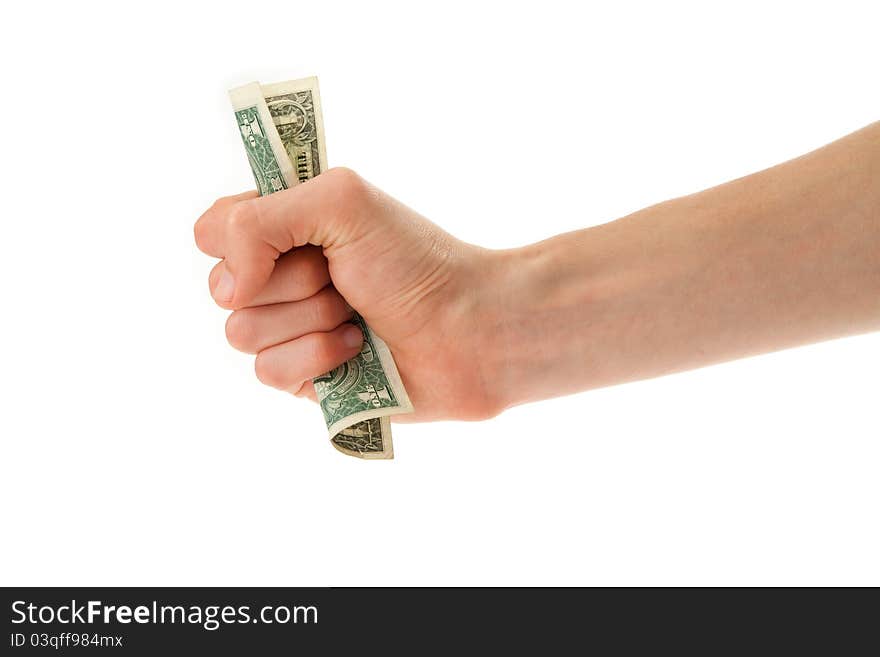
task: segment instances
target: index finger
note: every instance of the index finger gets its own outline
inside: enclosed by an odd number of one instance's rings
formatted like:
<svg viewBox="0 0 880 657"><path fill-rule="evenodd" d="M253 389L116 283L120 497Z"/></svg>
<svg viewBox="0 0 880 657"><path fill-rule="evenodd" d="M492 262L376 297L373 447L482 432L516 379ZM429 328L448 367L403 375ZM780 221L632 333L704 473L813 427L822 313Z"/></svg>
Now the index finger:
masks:
<svg viewBox="0 0 880 657"><path fill-rule="evenodd" d="M332 169L299 185L266 196L240 199L228 205L223 203L206 215L204 232L205 246L224 259L224 272L213 291L214 297L223 307L236 308L248 305L268 281L278 257L291 249L308 243L324 247L325 251L355 239L363 231L365 223L364 208L370 205L376 192L356 174L346 169Z"/></svg>

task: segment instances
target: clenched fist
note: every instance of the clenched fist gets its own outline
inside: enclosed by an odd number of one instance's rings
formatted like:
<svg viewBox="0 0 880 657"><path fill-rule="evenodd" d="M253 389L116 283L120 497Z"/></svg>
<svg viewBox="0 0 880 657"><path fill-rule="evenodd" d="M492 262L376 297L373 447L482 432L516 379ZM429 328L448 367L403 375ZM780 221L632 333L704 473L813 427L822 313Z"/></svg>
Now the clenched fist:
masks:
<svg viewBox="0 0 880 657"><path fill-rule="evenodd" d="M196 240L203 251L224 259L210 275L211 290L218 303L234 310L227 326L231 343L256 354L260 380L294 393L315 396L307 381L358 353L360 339L347 326L351 305L390 346L416 411L414 419L485 418L515 404L658 375L829 338L880 329L880 123L876 123L805 156L721 186L652 206L621 219L509 251L490 251L462 243L346 170L331 170L291 190L256 199L253 193L219 200L196 224Z"/></svg>
<svg viewBox="0 0 880 657"><path fill-rule="evenodd" d="M354 308L389 346L416 411L401 420L421 420L447 418L478 419L500 412L503 402L494 396L488 382L480 316L487 308L492 295L488 283L501 269L501 261L492 252L461 242L346 169L338 167L290 190L259 198L255 191L220 199L200 217L195 226L196 245L206 254L222 259L209 274L209 287L218 305L233 310L225 327L230 345L256 356L255 370L261 382L297 395L316 398L311 380L355 356L361 348L361 331L348 322Z"/></svg>

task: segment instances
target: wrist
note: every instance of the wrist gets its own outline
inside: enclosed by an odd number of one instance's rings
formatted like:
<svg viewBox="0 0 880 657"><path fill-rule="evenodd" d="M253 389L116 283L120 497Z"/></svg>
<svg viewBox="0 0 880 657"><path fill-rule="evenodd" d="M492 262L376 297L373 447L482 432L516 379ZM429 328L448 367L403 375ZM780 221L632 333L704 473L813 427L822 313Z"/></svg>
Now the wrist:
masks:
<svg viewBox="0 0 880 657"><path fill-rule="evenodd" d="M574 235L565 235L524 247L490 252L490 275L486 290L482 328L485 377L491 384L495 413L513 406L583 389L587 383L584 379L585 368L574 365L583 358L582 346L591 340L590 316L600 273L590 270L588 263L578 256L583 255L583 240Z"/></svg>

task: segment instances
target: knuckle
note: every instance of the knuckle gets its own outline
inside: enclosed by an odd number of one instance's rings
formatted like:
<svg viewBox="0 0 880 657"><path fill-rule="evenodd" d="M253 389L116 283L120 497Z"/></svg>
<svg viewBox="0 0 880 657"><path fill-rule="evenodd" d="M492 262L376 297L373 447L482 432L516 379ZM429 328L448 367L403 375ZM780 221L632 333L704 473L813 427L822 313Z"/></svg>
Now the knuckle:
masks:
<svg viewBox="0 0 880 657"><path fill-rule="evenodd" d="M255 351L256 338L254 318L251 313L245 310L239 310L230 314L226 322L225 329L227 340L231 346L241 351L247 352L251 352Z"/></svg>
<svg viewBox="0 0 880 657"><path fill-rule="evenodd" d="M360 176L351 168L343 166L337 166L331 168L324 173L339 182L359 180Z"/></svg>
<svg viewBox="0 0 880 657"><path fill-rule="evenodd" d="M226 217L227 226L232 230L237 232L252 224L254 211L251 203L247 201L240 201L231 206L227 212Z"/></svg>
<svg viewBox="0 0 880 657"><path fill-rule="evenodd" d="M320 363L326 367L331 367L337 364L339 360L337 343L333 334L327 333L315 334L315 339L313 343L312 350L313 357L315 361Z"/></svg>
<svg viewBox="0 0 880 657"><path fill-rule="evenodd" d="M232 197L220 197L214 201L211 205L199 218L195 223L193 228L195 241L198 247L203 250L210 247L210 239L216 228L217 219L223 216L226 208L232 200Z"/></svg>
<svg viewBox="0 0 880 657"><path fill-rule="evenodd" d="M350 202L357 202L361 201L366 197L367 185L366 181L353 170L345 167L336 167L326 172L331 178L338 189L339 194L342 200Z"/></svg>
<svg viewBox="0 0 880 657"><path fill-rule="evenodd" d="M271 387L280 388L284 387L283 372L277 367L272 358L268 357L265 352L261 352L256 355L254 363L254 368L257 379L263 384Z"/></svg>
<svg viewBox="0 0 880 657"><path fill-rule="evenodd" d="M209 231L209 227L204 215L196 221L193 229L195 242L198 248L203 251L208 247Z"/></svg>

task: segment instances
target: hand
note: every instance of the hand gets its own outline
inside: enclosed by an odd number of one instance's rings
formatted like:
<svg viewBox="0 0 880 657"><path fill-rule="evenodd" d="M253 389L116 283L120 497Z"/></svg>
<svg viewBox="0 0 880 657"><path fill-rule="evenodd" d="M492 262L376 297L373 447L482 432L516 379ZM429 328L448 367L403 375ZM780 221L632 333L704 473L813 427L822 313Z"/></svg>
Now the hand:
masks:
<svg viewBox="0 0 880 657"><path fill-rule="evenodd" d="M332 169L297 187L262 198L251 192L218 200L195 224L195 242L204 253L223 259L209 274L209 287L218 305L233 310L226 327L229 343L243 351L256 354L255 371L262 383L315 400L311 380L358 354L362 340L359 330L348 323L353 307L390 348L416 412L399 420L478 419L498 414L505 404L489 384L487 346L483 342L485 314L494 295L490 292L501 262L490 251L463 243L346 169Z"/></svg>
<svg viewBox="0 0 880 657"><path fill-rule="evenodd" d="M309 380L357 354L359 341L347 343L349 303L390 346L417 413L400 419L485 418L515 404L641 379L814 341L880 329L880 164L880 123L876 123L805 156L718 187L653 206L618 220L511 251L489 251L462 243L345 169L333 169L298 187L263 198L251 193L218 201L196 224L196 241L204 252L224 259L209 276L212 293L221 306L235 310L226 327L232 344L257 355L257 376L270 385L315 398Z"/></svg>

